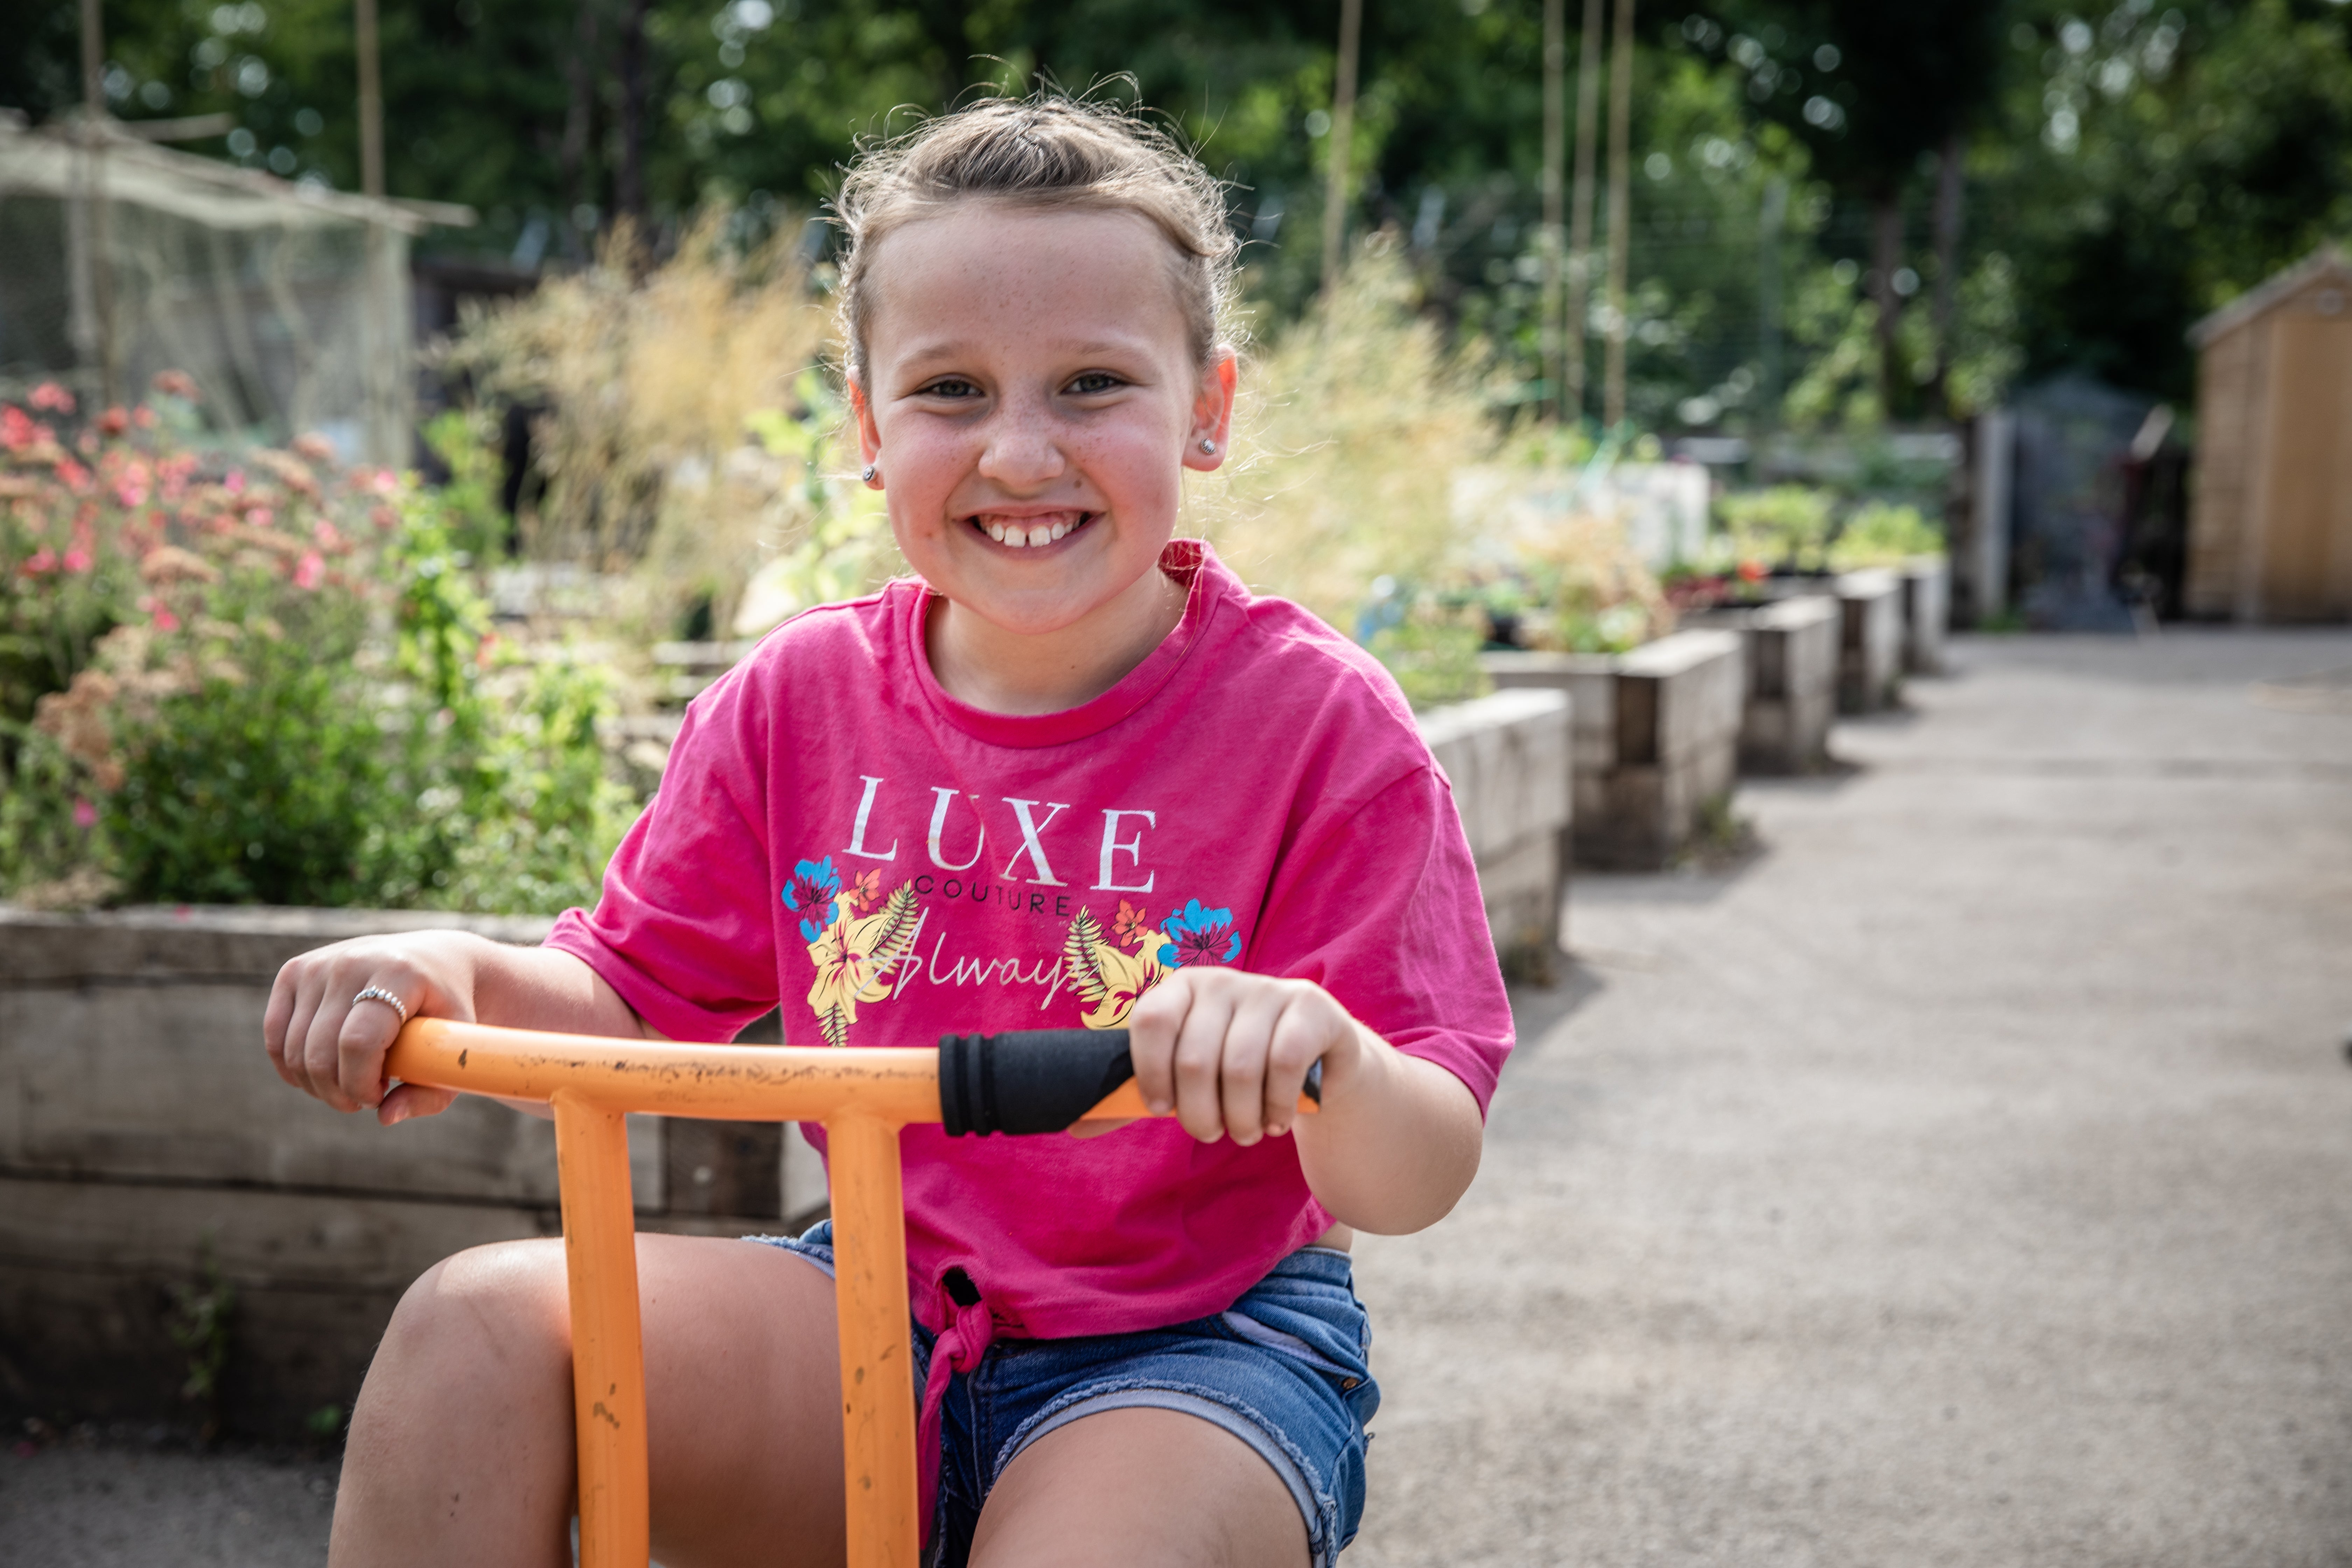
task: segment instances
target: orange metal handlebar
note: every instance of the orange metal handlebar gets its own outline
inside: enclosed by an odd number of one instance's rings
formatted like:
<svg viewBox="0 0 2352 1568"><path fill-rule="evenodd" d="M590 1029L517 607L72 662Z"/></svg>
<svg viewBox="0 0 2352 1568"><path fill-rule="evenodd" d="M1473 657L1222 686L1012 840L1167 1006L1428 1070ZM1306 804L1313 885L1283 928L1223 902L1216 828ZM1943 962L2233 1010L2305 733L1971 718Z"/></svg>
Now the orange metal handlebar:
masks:
<svg viewBox="0 0 2352 1568"><path fill-rule="evenodd" d="M850 1568L914 1568L920 1543L898 1129L942 1120L939 1056L925 1050L680 1045L417 1019L405 1024L386 1058L385 1073L404 1082L551 1104L554 1113L572 1323L583 1568L646 1568L650 1541L642 1345L625 1114L633 1111L714 1119L819 1121L828 1131L844 1417L848 1548ZM1151 1115L1131 1078L1087 1110L1088 1119ZM1301 1096L1301 1113L1318 1110L1314 1098Z"/></svg>

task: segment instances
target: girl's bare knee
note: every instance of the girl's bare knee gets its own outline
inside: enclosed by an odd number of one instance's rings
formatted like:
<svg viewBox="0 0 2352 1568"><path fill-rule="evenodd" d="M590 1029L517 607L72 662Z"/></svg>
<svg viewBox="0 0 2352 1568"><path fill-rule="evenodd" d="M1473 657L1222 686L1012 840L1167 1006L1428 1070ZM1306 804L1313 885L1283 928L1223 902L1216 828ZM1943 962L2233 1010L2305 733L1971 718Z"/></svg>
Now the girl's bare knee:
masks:
<svg viewBox="0 0 2352 1568"><path fill-rule="evenodd" d="M379 1382L378 1373L396 1374L404 1387L421 1395L436 1390L467 1401L501 1400L554 1390L568 1399L570 1351L563 1257L561 1241L525 1241L475 1247L436 1263L412 1284L398 1304L378 1350L369 1382Z"/></svg>

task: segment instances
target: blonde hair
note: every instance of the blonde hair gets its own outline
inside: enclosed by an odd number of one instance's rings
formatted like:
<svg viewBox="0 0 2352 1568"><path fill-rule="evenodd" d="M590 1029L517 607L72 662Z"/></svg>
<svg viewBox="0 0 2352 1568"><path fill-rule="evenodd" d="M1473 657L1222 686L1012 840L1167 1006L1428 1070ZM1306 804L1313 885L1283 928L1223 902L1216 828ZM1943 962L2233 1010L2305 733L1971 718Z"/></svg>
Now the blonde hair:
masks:
<svg viewBox="0 0 2352 1568"><path fill-rule="evenodd" d="M839 306L847 371L862 383L866 373L866 335L871 314L868 278L877 244L892 230L962 200L980 199L1034 208L1129 212L1150 220L1172 246L1171 268L1192 353L1205 366L1220 350L1234 293L1238 244L1228 226L1223 187L1171 135L1117 105L1044 90L1023 99L990 98L925 121L898 137L865 151L848 173L833 205L849 243L840 271Z"/></svg>

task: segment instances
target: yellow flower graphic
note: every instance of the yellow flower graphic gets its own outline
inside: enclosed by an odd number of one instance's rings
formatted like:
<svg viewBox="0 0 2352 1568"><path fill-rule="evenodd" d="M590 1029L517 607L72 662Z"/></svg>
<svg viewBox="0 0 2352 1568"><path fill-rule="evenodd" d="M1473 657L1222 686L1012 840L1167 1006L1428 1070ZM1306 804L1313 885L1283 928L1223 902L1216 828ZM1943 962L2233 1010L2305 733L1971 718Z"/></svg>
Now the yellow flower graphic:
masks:
<svg viewBox="0 0 2352 1568"><path fill-rule="evenodd" d="M1080 909L1065 940L1064 961L1071 987L1089 1006L1081 1018L1088 1028L1108 1029L1122 1025L1138 999L1166 973L1155 955L1157 948L1145 954L1129 954L1106 939L1099 922L1090 910Z"/></svg>
<svg viewBox="0 0 2352 1568"><path fill-rule="evenodd" d="M890 979L897 965L910 953L919 921L915 893L903 883L890 894L881 912L861 918L855 916L847 900L842 911L808 949L817 973L807 999L830 1046L844 1047L849 1026L856 1022L857 1003L884 1001L890 994Z"/></svg>

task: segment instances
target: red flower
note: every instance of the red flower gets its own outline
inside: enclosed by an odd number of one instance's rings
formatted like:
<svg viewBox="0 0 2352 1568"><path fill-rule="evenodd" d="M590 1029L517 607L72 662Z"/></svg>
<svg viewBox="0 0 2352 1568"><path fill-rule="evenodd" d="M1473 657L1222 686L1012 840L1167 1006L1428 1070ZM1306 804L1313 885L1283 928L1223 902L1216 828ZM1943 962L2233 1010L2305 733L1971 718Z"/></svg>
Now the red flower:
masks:
<svg viewBox="0 0 2352 1568"><path fill-rule="evenodd" d="M107 436L120 436L129 428L130 419L128 411L119 405L106 409L97 422L100 429Z"/></svg>
<svg viewBox="0 0 2352 1568"><path fill-rule="evenodd" d="M1143 936L1150 933L1150 921L1146 910L1121 899L1113 927L1114 938L1123 945L1133 945Z"/></svg>
<svg viewBox="0 0 2352 1568"><path fill-rule="evenodd" d="M39 576L56 570L58 563L56 552L49 547L44 546L26 561L19 568L20 574L26 576Z"/></svg>
<svg viewBox="0 0 2352 1568"><path fill-rule="evenodd" d="M11 405L0 406L0 446L11 451L23 451L37 443L43 436L42 427L20 408Z"/></svg>
<svg viewBox="0 0 2352 1568"><path fill-rule="evenodd" d="M179 629L180 622L167 605L157 603L152 612L152 624L157 632L171 633Z"/></svg>
<svg viewBox="0 0 2352 1568"><path fill-rule="evenodd" d="M73 413L76 403L71 394L59 384L52 381L40 384L33 390L29 400L34 407L66 414Z"/></svg>

